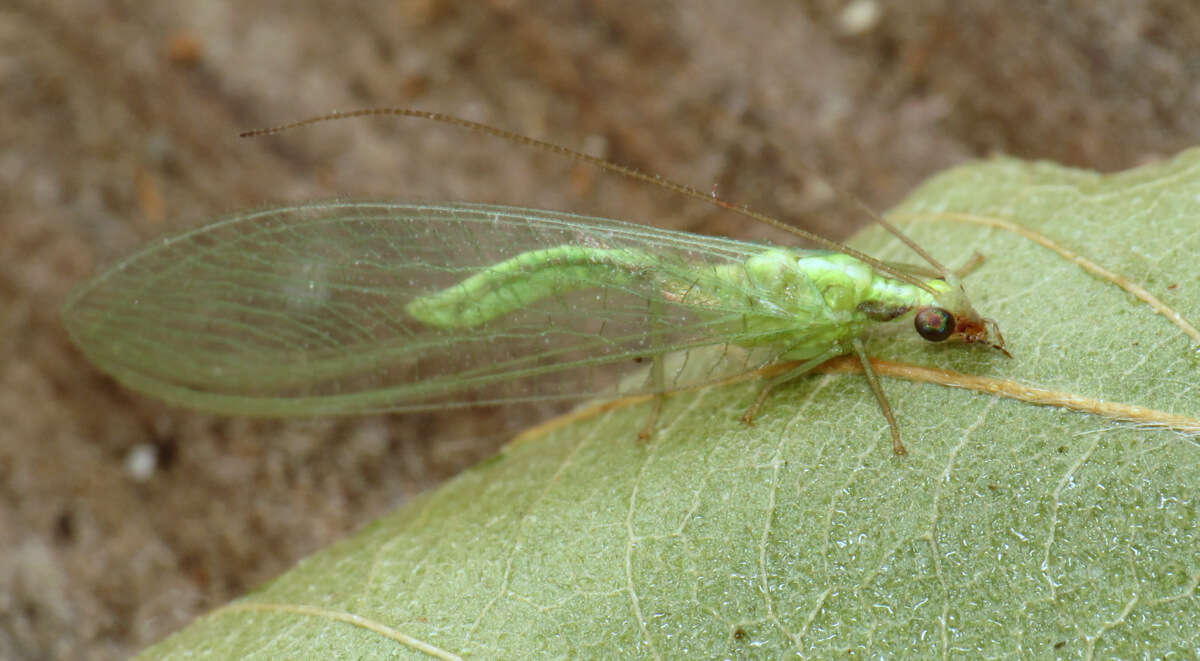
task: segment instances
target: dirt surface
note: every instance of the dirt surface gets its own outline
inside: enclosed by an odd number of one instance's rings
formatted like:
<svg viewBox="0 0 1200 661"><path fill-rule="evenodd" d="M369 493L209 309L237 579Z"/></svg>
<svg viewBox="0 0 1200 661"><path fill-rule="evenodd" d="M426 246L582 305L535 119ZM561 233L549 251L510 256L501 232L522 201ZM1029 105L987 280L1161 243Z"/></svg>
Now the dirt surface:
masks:
<svg viewBox="0 0 1200 661"><path fill-rule="evenodd" d="M292 1L178 3L8 0L0 10L0 557L0 658L119 658L139 650L491 453L515 429L549 412L522 409L313 421L227 420L173 409L127 391L88 365L65 337L57 312L72 285L150 238L246 207L333 196L491 201L570 210L746 238L771 237L764 228L713 208L468 133L402 120L346 121L263 139L239 140L238 131L338 109L395 104L449 112L582 149L685 182L842 238L861 222L831 205L829 190L804 164L881 209L929 175L952 164L997 152L1106 170L1121 169L1173 153L1200 141L1200 95L1194 45L1200 42L1200 8L1188 0L967 3L838 1L660 2L480 0L343 3Z"/></svg>

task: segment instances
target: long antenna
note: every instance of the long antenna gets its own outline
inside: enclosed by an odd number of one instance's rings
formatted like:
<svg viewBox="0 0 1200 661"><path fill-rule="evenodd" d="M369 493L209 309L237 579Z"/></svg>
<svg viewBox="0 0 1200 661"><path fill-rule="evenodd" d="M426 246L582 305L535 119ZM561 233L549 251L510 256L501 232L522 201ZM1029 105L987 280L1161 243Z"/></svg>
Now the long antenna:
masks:
<svg viewBox="0 0 1200 661"><path fill-rule="evenodd" d="M711 194L703 193L689 186L559 145L481 123L437 112L394 107L382 107L324 114L276 126L240 132L239 137L253 137L270 135L323 122L370 116L393 116L423 119L456 126L502 139L515 144L563 156L638 181L658 186L677 193L753 219L810 241L828 249L848 255L867 263L876 270L936 295L934 290L918 278L886 264L858 250L789 224L745 206L732 203ZM851 199L872 219L910 248L941 273L947 276L948 270L896 227L855 197L834 187L836 192Z"/></svg>

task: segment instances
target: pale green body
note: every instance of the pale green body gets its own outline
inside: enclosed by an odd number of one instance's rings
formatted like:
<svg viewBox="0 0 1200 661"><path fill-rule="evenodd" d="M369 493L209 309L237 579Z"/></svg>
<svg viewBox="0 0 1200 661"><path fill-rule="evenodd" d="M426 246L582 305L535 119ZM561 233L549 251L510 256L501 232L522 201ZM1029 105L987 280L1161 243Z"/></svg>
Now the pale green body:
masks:
<svg viewBox="0 0 1200 661"><path fill-rule="evenodd" d="M478 326L546 298L590 287L617 287L650 281L666 300L723 311L742 309L741 318L713 331L731 344L747 347L770 345L780 347L779 359L800 360L822 354L861 334L870 326L898 318L916 308L936 304L931 292L878 274L862 261L838 252L769 248L739 264L705 265L689 270L658 268L661 262L654 255L634 249L608 249L566 245L527 252L468 277L459 284L411 301L406 308L410 315L429 325L446 328ZM949 290L942 280L927 281L932 289Z"/></svg>
<svg viewBox="0 0 1200 661"><path fill-rule="evenodd" d="M331 202L251 212L155 242L79 288L63 312L71 336L96 364L128 386L179 404L219 413L284 416L418 410L478 404L620 396L677 390L749 372L781 360L816 360L851 351L853 342L871 326L936 303L949 310L970 309L960 291L939 280L920 281L930 290L881 275L858 259L834 252L792 250L554 212L491 205ZM651 358L659 376L630 386L635 363Z"/></svg>

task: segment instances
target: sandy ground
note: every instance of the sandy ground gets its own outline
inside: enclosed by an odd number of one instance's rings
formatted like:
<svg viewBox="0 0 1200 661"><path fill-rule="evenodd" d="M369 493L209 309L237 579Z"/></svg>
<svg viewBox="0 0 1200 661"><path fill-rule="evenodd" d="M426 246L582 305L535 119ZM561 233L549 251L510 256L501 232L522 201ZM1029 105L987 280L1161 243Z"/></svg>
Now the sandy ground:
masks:
<svg viewBox="0 0 1200 661"><path fill-rule="evenodd" d="M1166 156L1200 141L1200 85L1193 46L1200 42L1200 9L1190 0L1015 2L676 1L637 3L608 0L418 0L347 4L299 1L159 3L109 0L7 0L0 10L0 530L0 658L118 658L133 653L493 452L506 433L549 412L523 409L309 421L226 420L173 409L127 391L90 366L65 337L57 312L72 285L152 237L250 206L336 196L494 201L570 210L746 238L769 237L765 229L697 203L477 136L410 121L347 121L266 139L239 140L238 131L336 109L399 104L457 114L579 148L695 185L840 238L860 223L831 204L828 189L804 164L881 209L933 172L995 151L1111 171Z"/></svg>

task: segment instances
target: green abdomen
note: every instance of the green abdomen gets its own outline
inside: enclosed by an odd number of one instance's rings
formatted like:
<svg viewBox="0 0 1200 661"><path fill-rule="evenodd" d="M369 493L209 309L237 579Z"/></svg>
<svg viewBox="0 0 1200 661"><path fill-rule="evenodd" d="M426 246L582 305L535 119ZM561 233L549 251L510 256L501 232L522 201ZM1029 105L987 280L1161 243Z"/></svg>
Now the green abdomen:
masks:
<svg viewBox="0 0 1200 661"><path fill-rule="evenodd" d="M429 325L443 328L476 326L533 304L546 298L590 287L610 287L626 285L654 267L655 260L646 253L627 249L600 249L566 245L542 250L530 251L485 269L446 289L412 300L405 309L413 317Z"/></svg>
<svg viewBox="0 0 1200 661"><path fill-rule="evenodd" d="M800 358L821 353L846 339L861 334L867 326L899 316L920 303L925 294L920 288L878 275L863 262L841 253L768 248L743 260L718 264L698 263L659 257L646 251L566 245L531 251L486 268L445 289L413 300L405 308L411 316L428 325L446 329L477 326L554 297L589 288L621 288L647 299L647 315L684 308L687 316L705 320L705 334L715 343L730 343L746 347L777 346L785 358ZM603 318L604 309L591 312ZM664 318L658 324L675 323Z"/></svg>

